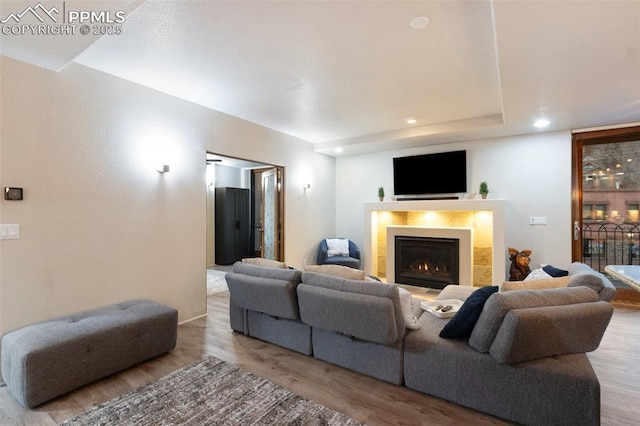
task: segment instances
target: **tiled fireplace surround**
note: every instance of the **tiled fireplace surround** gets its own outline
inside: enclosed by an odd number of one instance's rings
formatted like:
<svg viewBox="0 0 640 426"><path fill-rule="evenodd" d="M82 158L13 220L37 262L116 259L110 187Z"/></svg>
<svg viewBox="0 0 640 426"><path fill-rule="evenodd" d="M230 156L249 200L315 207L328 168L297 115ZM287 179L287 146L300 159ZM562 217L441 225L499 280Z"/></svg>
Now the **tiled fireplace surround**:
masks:
<svg viewBox="0 0 640 426"><path fill-rule="evenodd" d="M457 238L461 239L460 260L460 285L497 285L505 281L506 272L505 221L504 200L431 200L376 202L365 203L364 232L364 264L366 272L379 277L388 282L393 282L394 237L400 235Z"/></svg>

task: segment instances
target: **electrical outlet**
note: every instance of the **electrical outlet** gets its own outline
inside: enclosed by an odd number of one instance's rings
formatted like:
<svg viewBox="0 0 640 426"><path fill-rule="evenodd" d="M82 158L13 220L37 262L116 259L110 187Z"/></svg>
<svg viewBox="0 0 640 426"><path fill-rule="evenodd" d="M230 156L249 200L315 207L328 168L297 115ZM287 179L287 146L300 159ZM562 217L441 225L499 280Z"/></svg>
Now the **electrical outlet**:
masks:
<svg viewBox="0 0 640 426"><path fill-rule="evenodd" d="M531 218L530 216L529 223L531 225L547 225L547 218L546 216L542 216L536 217L532 216Z"/></svg>

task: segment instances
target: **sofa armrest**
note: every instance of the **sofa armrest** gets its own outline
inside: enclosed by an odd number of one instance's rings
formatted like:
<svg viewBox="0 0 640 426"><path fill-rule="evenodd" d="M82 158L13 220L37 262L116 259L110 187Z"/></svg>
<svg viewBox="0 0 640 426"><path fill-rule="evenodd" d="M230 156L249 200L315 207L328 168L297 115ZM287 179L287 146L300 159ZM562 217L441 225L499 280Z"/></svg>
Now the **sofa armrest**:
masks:
<svg viewBox="0 0 640 426"><path fill-rule="evenodd" d="M607 302L599 301L572 305L516 309L508 312L490 348L489 353L494 359L503 364L511 364L567 354L583 353L593 351L598 347L611 318L614 308Z"/></svg>
<svg viewBox="0 0 640 426"><path fill-rule="evenodd" d="M479 289L480 287L467 286L459 285L447 285L440 293L436 298L436 300L453 299L457 299L463 301L467 299L474 291Z"/></svg>

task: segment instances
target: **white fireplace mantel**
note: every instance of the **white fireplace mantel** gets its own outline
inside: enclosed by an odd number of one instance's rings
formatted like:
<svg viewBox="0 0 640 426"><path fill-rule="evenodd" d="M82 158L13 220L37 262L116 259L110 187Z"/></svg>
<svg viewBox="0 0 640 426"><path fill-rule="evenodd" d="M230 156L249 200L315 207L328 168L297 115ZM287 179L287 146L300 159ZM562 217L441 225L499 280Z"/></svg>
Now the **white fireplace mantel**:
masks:
<svg viewBox="0 0 640 426"><path fill-rule="evenodd" d="M497 285L505 281L506 273L505 220L505 201L492 199L488 200L474 200L465 199L461 200L423 200L376 202L367 202L364 206L364 266L367 273L376 275L378 271L378 253L384 249L378 246L378 213L387 212L391 214L395 212L441 212L449 212L454 215L459 212L471 212L476 213L487 212L491 214L485 215L491 222L492 233L491 238L491 270L492 284ZM429 224L418 224L417 226L429 227ZM437 226L443 228L442 223ZM452 224L451 228L456 228ZM397 225L388 225L392 227Z"/></svg>

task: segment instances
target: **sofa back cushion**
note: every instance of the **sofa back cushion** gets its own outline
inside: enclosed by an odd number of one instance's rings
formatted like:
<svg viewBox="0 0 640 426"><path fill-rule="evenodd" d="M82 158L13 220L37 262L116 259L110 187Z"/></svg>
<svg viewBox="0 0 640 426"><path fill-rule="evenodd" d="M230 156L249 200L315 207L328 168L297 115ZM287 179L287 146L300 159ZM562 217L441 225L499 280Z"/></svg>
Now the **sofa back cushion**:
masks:
<svg viewBox="0 0 640 426"><path fill-rule="evenodd" d="M359 281L310 272L303 272L302 277L302 282L297 289L301 320L310 326L340 333L360 339L382 344L391 344L404 337L405 326L397 287L382 283Z"/></svg>
<svg viewBox="0 0 640 426"><path fill-rule="evenodd" d="M598 294L589 288L585 287L560 288L536 290L518 290L496 293L487 300L469 339L470 346L481 352L488 352L508 312L514 309L533 308L548 306L558 306L598 301Z"/></svg>
<svg viewBox="0 0 640 426"><path fill-rule="evenodd" d="M231 303L241 308L264 313L272 316L296 320L300 320L297 297L296 288L301 281L302 272L298 270L266 267L240 262L236 262L233 267L233 271L226 274L226 280L229 288Z"/></svg>
<svg viewBox="0 0 640 426"><path fill-rule="evenodd" d="M590 352L598 347L611 318L614 309L609 303L602 301L588 303L583 303L560 306L550 306L510 310L506 315L494 341L490 348L489 353L497 362L511 364L562 355Z"/></svg>

